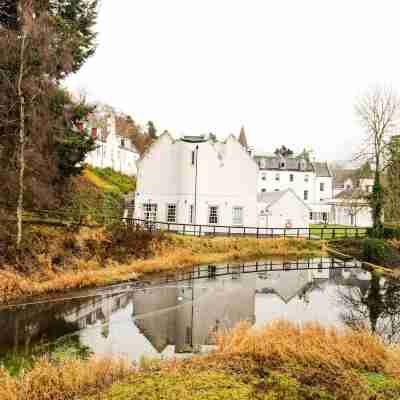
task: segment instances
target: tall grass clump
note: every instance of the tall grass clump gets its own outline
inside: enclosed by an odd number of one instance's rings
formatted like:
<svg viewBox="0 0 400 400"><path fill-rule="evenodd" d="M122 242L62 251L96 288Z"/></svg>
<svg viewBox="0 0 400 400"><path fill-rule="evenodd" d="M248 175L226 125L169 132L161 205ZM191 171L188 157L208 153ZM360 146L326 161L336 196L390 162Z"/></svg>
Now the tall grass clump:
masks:
<svg viewBox="0 0 400 400"><path fill-rule="evenodd" d="M326 328L317 323L307 323L302 326L284 321L275 321L262 328L252 330L249 324L242 323L225 335L217 336L217 353L232 356L236 354L250 354L264 360L270 366L278 366L294 364L303 368L317 368L332 374L351 369L375 372L386 372L393 356L378 337L373 336L366 332L345 330L341 332L334 328Z"/></svg>
<svg viewBox="0 0 400 400"><path fill-rule="evenodd" d="M80 396L97 392L114 383L122 380L133 373L133 369L126 360L118 359L114 360L105 358L92 358L88 361L84 361L76 359L67 360L60 363L51 363L48 359L43 358L30 370L18 377L11 377L6 370L0 369L0 400L60 400L77 398Z"/></svg>

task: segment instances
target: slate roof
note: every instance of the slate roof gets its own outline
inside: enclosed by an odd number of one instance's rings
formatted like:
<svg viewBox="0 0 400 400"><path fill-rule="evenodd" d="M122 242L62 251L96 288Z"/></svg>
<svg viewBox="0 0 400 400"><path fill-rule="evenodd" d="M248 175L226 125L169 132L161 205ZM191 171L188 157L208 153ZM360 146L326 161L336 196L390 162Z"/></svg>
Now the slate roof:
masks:
<svg viewBox="0 0 400 400"><path fill-rule="evenodd" d="M268 207L278 201L288 190L283 190L285 191L279 191L267 192L259 193L257 196L257 201L266 203Z"/></svg>
<svg viewBox="0 0 400 400"><path fill-rule="evenodd" d="M266 204L268 208L272 205L274 204L282 198L286 193L290 192L306 207L311 210L311 209L294 191L294 190L290 188L282 191L265 192L257 194L257 201L260 202L266 203Z"/></svg>
<svg viewBox="0 0 400 400"><path fill-rule="evenodd" d="M263 156L257 155L253 157L259 165L260 170L278 170L299 171L313 172L313 165L305 160L299 160L295 158L290 157L274 156Z"/></svg>
<svg viewBox="0 0 400 400"><path fill-rule="evenodd" d="M328 163L326 162L313 162L312 164L317 177L331 177L332 175L328 166Z"/></svg>

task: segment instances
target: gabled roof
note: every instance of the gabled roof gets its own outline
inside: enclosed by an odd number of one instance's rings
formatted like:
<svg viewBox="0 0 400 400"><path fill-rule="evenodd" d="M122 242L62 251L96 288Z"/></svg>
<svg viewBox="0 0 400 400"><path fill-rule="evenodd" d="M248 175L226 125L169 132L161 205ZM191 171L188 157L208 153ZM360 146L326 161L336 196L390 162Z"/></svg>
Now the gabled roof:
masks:
<svg viewBox="0 0 400 400"><path fill-rule="evenodd" d="M312 162L313 167L317 177L331 177L332 175L331 173L327 162Z"/></svg>
<svg viewBox="0 0 400 400"><path fill-rule="evenodd" d="M277 202L285 195L288 193L290 193L298 199L305 207L311 211L311 210L310 206L306 203L295 193L293 189L290 188L282 191L266 192L257 194L257 201L260 202L266 203L266 204L268 208L270 207Z"/></svg>

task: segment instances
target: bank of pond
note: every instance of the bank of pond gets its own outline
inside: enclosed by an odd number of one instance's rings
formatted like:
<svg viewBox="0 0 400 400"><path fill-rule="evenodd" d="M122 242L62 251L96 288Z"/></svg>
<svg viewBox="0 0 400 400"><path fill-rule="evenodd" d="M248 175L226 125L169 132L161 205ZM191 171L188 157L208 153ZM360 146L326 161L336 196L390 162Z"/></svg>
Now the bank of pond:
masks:
<svg viewBox="0 0 400 400"><path fill-rule="evenodd" d="M335 379L354 379L360 389L372 395L375 380L399 396L396 374L386 364L395 356L390 346L400 342L400 282L363 269L360 262L327 257L293 260L261 260L257 262L205 265L145 283L128 283L94 291L82 291L71 294L69 299L54 298L23 305L6 306L0 309L0 357L3 365L16 382L35 370L42 355L47 354L46 368L54 368L68 362L96 363L92 356L127 360L115 379L125 384L104 394L104 399L131 399L138 386L123 379L137 379L140 373L143 394L153 385L170 385L190 398L201 399L186 384L189 375L200 385L220 393L225 391L235 398L325 398L338 395L332 388ZM320 377L314 377L317 359L323 355L307 349L315 347L321 335L325 338L324 351L332 356L328 369L332 375L328 384ZM347 338L348 351L353 352L354 361L340 365L347 356L336 348L343 337ZM254 387L245 381L228 379L233 369L242 376L248 374L261 381ZM300 397L310 395L306 375L320 387L320 397ZM253 346L254 335L259 335L259 344L265 342L254 356L244 346ZM350 349L350 342L357 347L364 339L370 346L358 354ZM257 392L267 394L268 388L279 397L247 397ZM374 361L377 353L380 358L375 367L363 364L369 356ZM279 396L286 384L296 397ZM301 370L298 375L288 365L290 358ZM259 377L259 364L264 358L265 370ZM229 363L219 361L234 351ZM302 347L303 354L292 354L296 346ZM140 372L131 365L141 365L144 369ZM193 369L199 368L200 373L192 374ZM370 397L336 397L366 399ZM289 338L281 343L282 335ZM111 360L107 368L114 368ZM337 362L338 372L333 368ZM268 329L262 327L272 323ZM272 341L273 332L277 337Z"/></svg>

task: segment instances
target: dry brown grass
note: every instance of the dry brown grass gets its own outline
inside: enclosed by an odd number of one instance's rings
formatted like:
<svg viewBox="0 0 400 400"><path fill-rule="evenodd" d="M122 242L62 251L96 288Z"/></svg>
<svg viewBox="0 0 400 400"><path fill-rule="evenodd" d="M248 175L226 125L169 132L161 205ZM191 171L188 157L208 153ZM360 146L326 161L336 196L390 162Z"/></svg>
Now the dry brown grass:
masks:
<svg viewBox="0 0 400 400"><path fill-rule="evenodd" d="M248 324L242 323L232 330L217 337L217 349L206 356L198 356L191 359L147 362L139 369L132 368L125 361L93 358L88 361L70 360L57 363L42 359L29 371L17 378L10 377L4 370L0 371L0 400L54 400L82 398L96 394L89 399L113 399L118 400L138 398L155 399L176 399L177 392L187 394L190 399L208 399L207 394L212 392L212 398L275 399L307 400L314 399L368 400L375 399L397 399L400 394L400 348L385 346L379 339L365 332L338 331L331 328L324 328L315 323L301 327L284 321L276 321L262 328L252 329ZM371 387L368 374L381 382L380 387Z"/></svg>
<svg viewBox="0 0 400 400"><path fill-rule="evenodd" d="M282 257L287 258L325 255L325 242L313 242L300 239L274 239L258 240L254 238L197 238L172 235L157 235L153 237L143 233L133 238L118 231L117 240L112 231L102 228L95 229L83 228L77 232L69 231L60 228L34 227L31 233L24 268L19 270L15 266L3 263L0 273L0 303L25 298L76 289L94 287L138 279L148 274L175 271L196 265L232 261L243 261L260 259L264 257Z"/></svg>
<svg viewBox="0 0 400 400"><path fill-rule="evenodd" d="M117 360L93 358L87 361L71 359L57 364L51 363L46 359L43 359L37 363L33 369L17 378L11 377L4 369L0 370L0 400L58 400L71 399L81 395L97 392L113 383L121 380L133 373L133 369L125 360Z"/></svg>
<svg viewBox="0 0 400 400"><path fill-rule="evenodd" d="M396 352L389 351L378 338L365 332L357 332L346 330L341 332L334 328L326 328L317 323L310 323L300 326L284 321L275 321L263 328L253 330L248 324L240 324L226 335L217 337L217 353L232 356L236 354L250 354L268 360L268 364L272 366L278 366L294 364L306 368L320 368L327 372L335 374L342 370L349 370L353 369L374 372L395 372L390 366Z"/></svg>

